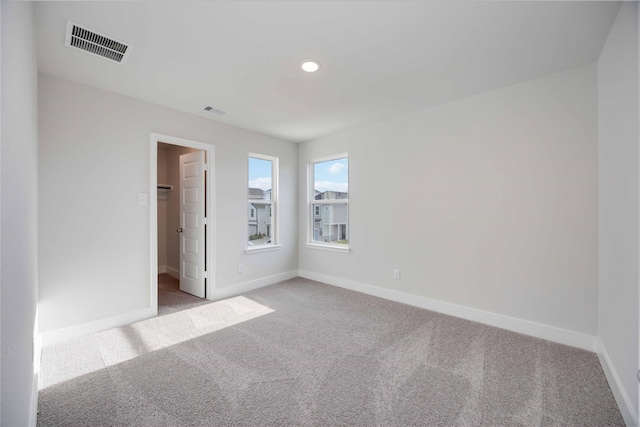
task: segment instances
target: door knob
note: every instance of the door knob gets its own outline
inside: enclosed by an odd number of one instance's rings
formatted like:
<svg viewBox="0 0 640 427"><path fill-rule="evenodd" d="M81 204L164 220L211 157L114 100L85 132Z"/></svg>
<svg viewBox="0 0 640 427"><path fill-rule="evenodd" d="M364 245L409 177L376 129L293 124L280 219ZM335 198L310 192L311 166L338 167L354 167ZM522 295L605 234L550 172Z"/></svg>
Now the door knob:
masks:
<svg viewBox="0 0 640 427"><path fill-rule="evenodd" d="M183 231L183 229L184 228L181 227L177 228L177 232L180 233L184 232Z"/></svg>

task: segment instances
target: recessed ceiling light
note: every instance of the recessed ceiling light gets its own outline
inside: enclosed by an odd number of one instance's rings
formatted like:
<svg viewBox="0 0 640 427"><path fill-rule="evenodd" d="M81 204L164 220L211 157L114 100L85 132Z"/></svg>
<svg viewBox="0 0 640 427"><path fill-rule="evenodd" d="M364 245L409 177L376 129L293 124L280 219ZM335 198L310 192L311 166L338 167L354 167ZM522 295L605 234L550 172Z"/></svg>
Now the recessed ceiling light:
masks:
<svg viewBox="0 0 640 427"><path fill-rule="evenodd" d="M318 61L311 59L307 59L303 61L302 60L301 66L302 70L303 70L310 73L315 72L320 68L320 64Z"/></svg>

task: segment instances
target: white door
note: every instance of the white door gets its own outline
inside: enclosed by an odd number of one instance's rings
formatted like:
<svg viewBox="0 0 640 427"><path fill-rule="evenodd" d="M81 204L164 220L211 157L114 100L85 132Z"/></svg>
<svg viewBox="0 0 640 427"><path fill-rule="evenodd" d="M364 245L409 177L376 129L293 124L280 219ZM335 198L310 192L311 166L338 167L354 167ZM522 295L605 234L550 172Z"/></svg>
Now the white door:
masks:
<svg viewBox="0 0 640 427"><path fill-rule="evenodd" d="M206 222L205 213L205 151L198 151L180 156L180 213L181 223L178 229L180 236L180 290L194 295L201 298L205 298L205 226Z"/></svg>

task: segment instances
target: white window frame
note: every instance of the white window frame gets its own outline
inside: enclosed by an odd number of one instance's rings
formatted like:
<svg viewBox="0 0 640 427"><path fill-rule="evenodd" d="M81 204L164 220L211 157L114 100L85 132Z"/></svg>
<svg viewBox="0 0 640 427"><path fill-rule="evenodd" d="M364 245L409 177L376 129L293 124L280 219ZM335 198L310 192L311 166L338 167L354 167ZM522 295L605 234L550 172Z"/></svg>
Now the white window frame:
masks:
<svg viewBox="0 0 640 427"><path fill-rule="evenodd" d="M247 199L247 206L253 202L248 196L249 188L249 159L252 158L269 161L272 163L271 173L272 173L271 199L260 204L270 205L271 209L271 224L270 228L271 236L271 243L257 246L249 246L247 242L246 254L251 254L276 250L279 250L281 246L279 242L279 205L278 201L279 193L279 158L271 156L255 153L248 153L247 158L247 184L245 188ZM252 220L249 213L249 209L247 209L247 218L245 231L245 235L248 243L248 233L249 221Z"/></svg>
<svg viewBox="0 0 640 427"><path fill-rule="evenodd" d="M329 200L315 200L314 175L314 164L346 158L349 160L348 152L338 154L309 160L307 168L307 201L308 205L307 210L307 241L306 245L308 248L324 250L342 253L350 253L350 243L343 244L313 241L315 211L313 205L318 205L345 204L349 205L350 189L348 190L349 198L345 199ZM350 230L350 210L348 210L347 217L347 229ZM347 181L349 181L349 171L347 175Z"/></svg>

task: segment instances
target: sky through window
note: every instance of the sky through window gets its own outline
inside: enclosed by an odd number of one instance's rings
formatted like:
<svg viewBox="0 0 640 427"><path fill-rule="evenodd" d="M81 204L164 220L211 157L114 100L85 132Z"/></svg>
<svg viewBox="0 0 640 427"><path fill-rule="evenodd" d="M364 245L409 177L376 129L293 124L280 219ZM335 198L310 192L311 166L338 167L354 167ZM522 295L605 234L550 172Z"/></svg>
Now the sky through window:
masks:
<svg viewBox="0 0 640 427"><path fill-rule="evenodd" d="M258 188L265 191L272 188L272 161L249 157L249 188Z"/></svg>
<svg viewBox="0 0 640 427"><path fill-rule="evenodd" d="M314 163L314 185L315 189L321 192L330 191L348 192L348 158L343 158L322 162Z"/></svg>

